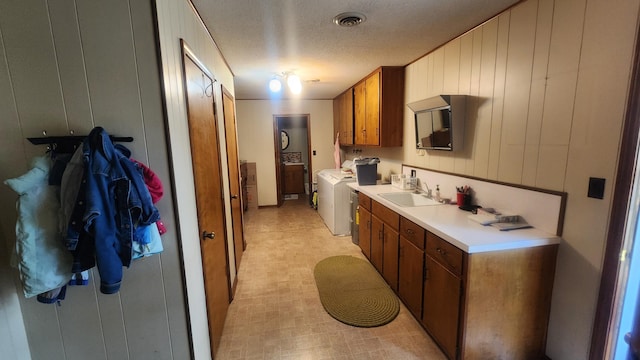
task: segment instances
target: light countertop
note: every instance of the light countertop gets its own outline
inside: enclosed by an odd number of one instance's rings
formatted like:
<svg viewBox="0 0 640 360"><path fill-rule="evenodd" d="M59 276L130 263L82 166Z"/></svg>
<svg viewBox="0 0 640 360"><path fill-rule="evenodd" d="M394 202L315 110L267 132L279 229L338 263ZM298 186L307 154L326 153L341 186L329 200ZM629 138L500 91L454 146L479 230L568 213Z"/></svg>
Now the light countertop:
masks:
<svg viewBox="0 0 640 360"><path fill-rule="evenodd" d="M362 192L369 197L417 224L429 231L468 253L474 253L505 250L555 244L560 243L560 238L556 235L545 232L535 228L520 229L507 231L501 231L491 226L484 226L468 218L471 212L460 210L457 205L443 204L439 205L408 207L402 207L377 195L381 193L398 192L408 192L389 185L372 185L360 186L356 183L349 183L348 186Z"/></svg>

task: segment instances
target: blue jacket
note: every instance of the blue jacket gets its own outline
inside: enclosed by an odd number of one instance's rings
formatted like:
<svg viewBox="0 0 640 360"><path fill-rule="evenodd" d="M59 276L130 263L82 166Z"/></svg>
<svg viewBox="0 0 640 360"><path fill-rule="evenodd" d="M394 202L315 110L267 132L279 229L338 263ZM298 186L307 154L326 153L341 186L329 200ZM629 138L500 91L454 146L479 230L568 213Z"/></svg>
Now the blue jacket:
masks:
<svg viewBox="0 0 640 360"><path fill-rule="evenodd" d="M100 292L107 294L118 293L122 277L122 266L129 266L132 258L132 241L143 232L139 228L152 224L159 219L159 212L153 205L149 191L145 185L140 169L128 158L130 152L122 146L115 147L105 130L96 126L83 142L83 154L85 167L83 196L79 196L78 207L83 208L82 222L85 238L81 240L89 243L80 247L81 250L75 253L75 261L84 264L91 264L94 255L101 281ZM68 244L74 241L67 239Z"/></svg>

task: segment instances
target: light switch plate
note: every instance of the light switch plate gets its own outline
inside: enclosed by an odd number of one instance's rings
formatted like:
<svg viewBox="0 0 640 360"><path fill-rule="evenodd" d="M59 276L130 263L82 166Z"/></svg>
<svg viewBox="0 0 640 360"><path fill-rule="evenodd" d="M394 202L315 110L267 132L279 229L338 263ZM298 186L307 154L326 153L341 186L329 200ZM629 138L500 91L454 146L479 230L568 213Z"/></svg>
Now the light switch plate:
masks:
<svg viewBox="0 0 640 360"><path fill-rule="evenodd" d="M603 199L604 195L605 185L605 179L603 178L598 178L590 177L589 179L588 196L592 198Z"/></svg>

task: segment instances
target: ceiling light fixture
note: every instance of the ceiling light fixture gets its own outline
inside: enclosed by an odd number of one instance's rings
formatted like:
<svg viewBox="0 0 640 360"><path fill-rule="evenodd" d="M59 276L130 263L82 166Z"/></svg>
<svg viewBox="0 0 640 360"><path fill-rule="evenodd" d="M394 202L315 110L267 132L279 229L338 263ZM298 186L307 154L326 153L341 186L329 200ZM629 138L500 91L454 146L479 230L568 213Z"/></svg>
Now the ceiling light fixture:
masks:
<svg viewBox="0 0 640 360"><path fill-rule="evenodd" d="M286 80L287 85L292 94L300 94L302 90L302 82L299 76L292 72L284 72L276 75L269 81L269 88L272 93L276 93L280 92L282 88L282 84L283 80Z"/></svg>
<svg viewBox="0 0 640 360"><path fill-rule="evenodd" d="M269 83L269 87L270 91L276 93L281 91L282 85L281 81L277 78L275 78L275 77L271 79Z"/></svg>
<svg viewBox="0 0 640 360"><path fill-rule="evenodd" d="M295 74L289 74L287 77L287 84L290 90L293 94L300 94L302 89L302 84L301 80L299 76Z"/></svg>
<svg viewBox="0 0 640 360"><path fill-rule="evenodd" d="M344 27L354 27L366 21L366 17L362 14L357 12L347 12L336 15L333 19L333 22L337 25Z"/></svg>

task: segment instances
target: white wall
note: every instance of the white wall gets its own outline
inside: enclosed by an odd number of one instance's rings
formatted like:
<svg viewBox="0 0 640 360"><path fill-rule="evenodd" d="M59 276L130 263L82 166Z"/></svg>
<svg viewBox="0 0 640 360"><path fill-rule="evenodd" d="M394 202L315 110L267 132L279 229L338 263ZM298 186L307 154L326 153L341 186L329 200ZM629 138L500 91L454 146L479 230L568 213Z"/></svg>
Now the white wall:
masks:
<svg viewBox="0 0 640 360"><path fill-rule="evenodd" d="M138 261L124 271L123 286L118 294L108 295L99 294L97 272L92 272L90 286L70 288L61 306L39 304L34 298L25 299L14 269L8 267L7 256L15 240L15 195L4 185L0 186L0 248L0 346L2 358L37 359L182 359L191 357L178 238L173 207L161 96L161 84L155 42L152 2L144 0L98 2L94 1L62 2L28 0L26 1L0 1L0 180L15 177L25 172L32 156L45 154L45 147L31 145L25 138L42 136L43 129L50 135L86 134L95 126L103 126L110 134L134 137L134 143L126 144L132 151L134 157L148 164L165 184L165 196L157 205L169 232L163 236L164 253Z"/></svg>
<svg viewBox="0 0 640 360"><path fill-rule="evenodd" d="M197 218L193 173L190 148L188 123L184 98L180 39L184 39L199 59L215 77L217 81L214 85L214 100L216 105L225 202L229 205L230 199L224 128L221 85L234 95L233 77L216 45L187 1L165 0L156 0L164 81L171 152L171 162L175 179L177 210L180 225L186 285L195 359L210 359L209 333L205 301L204 286ZM226 230L229 253L230 279L232 284L236 276L235 267L234 246L230 207L226 206Z"/></svg>
<svg viewBox="0 0 640 360"><path fill-rule="evenodd" d="M240 159L256 163L258 198L258 206L277 205L275 165L274 122L273 115L310 114L311 149L316 151L316 155L311 154L311 165L309 171L314 172L328 168L333 168L334 139L333 134L333 105L332 100L317 100L313 101L305 100L297 101L237 100L237 109L238 142Z"/></svg>
<svg viewBox="0 0 640 360"><path fill-rule="evenodd" d="M634 50L640 0L573 0L569 1L529 0L520 4L407 66L405 81L405 104L440 94L463 94L471 96L465 127L464 150L455 153L430 151L421 157L415 149L413 114L405 108L403 155L396 149L365 149L362 155L380 155L383 177L390 171L398 172L401 163L443 171L567 192L568 196L563 238L558 257L546 354L553 359L584 359L588 358L611 203ZM605 195L603 201L586 197L589 177L606 178Z"/></svg>

